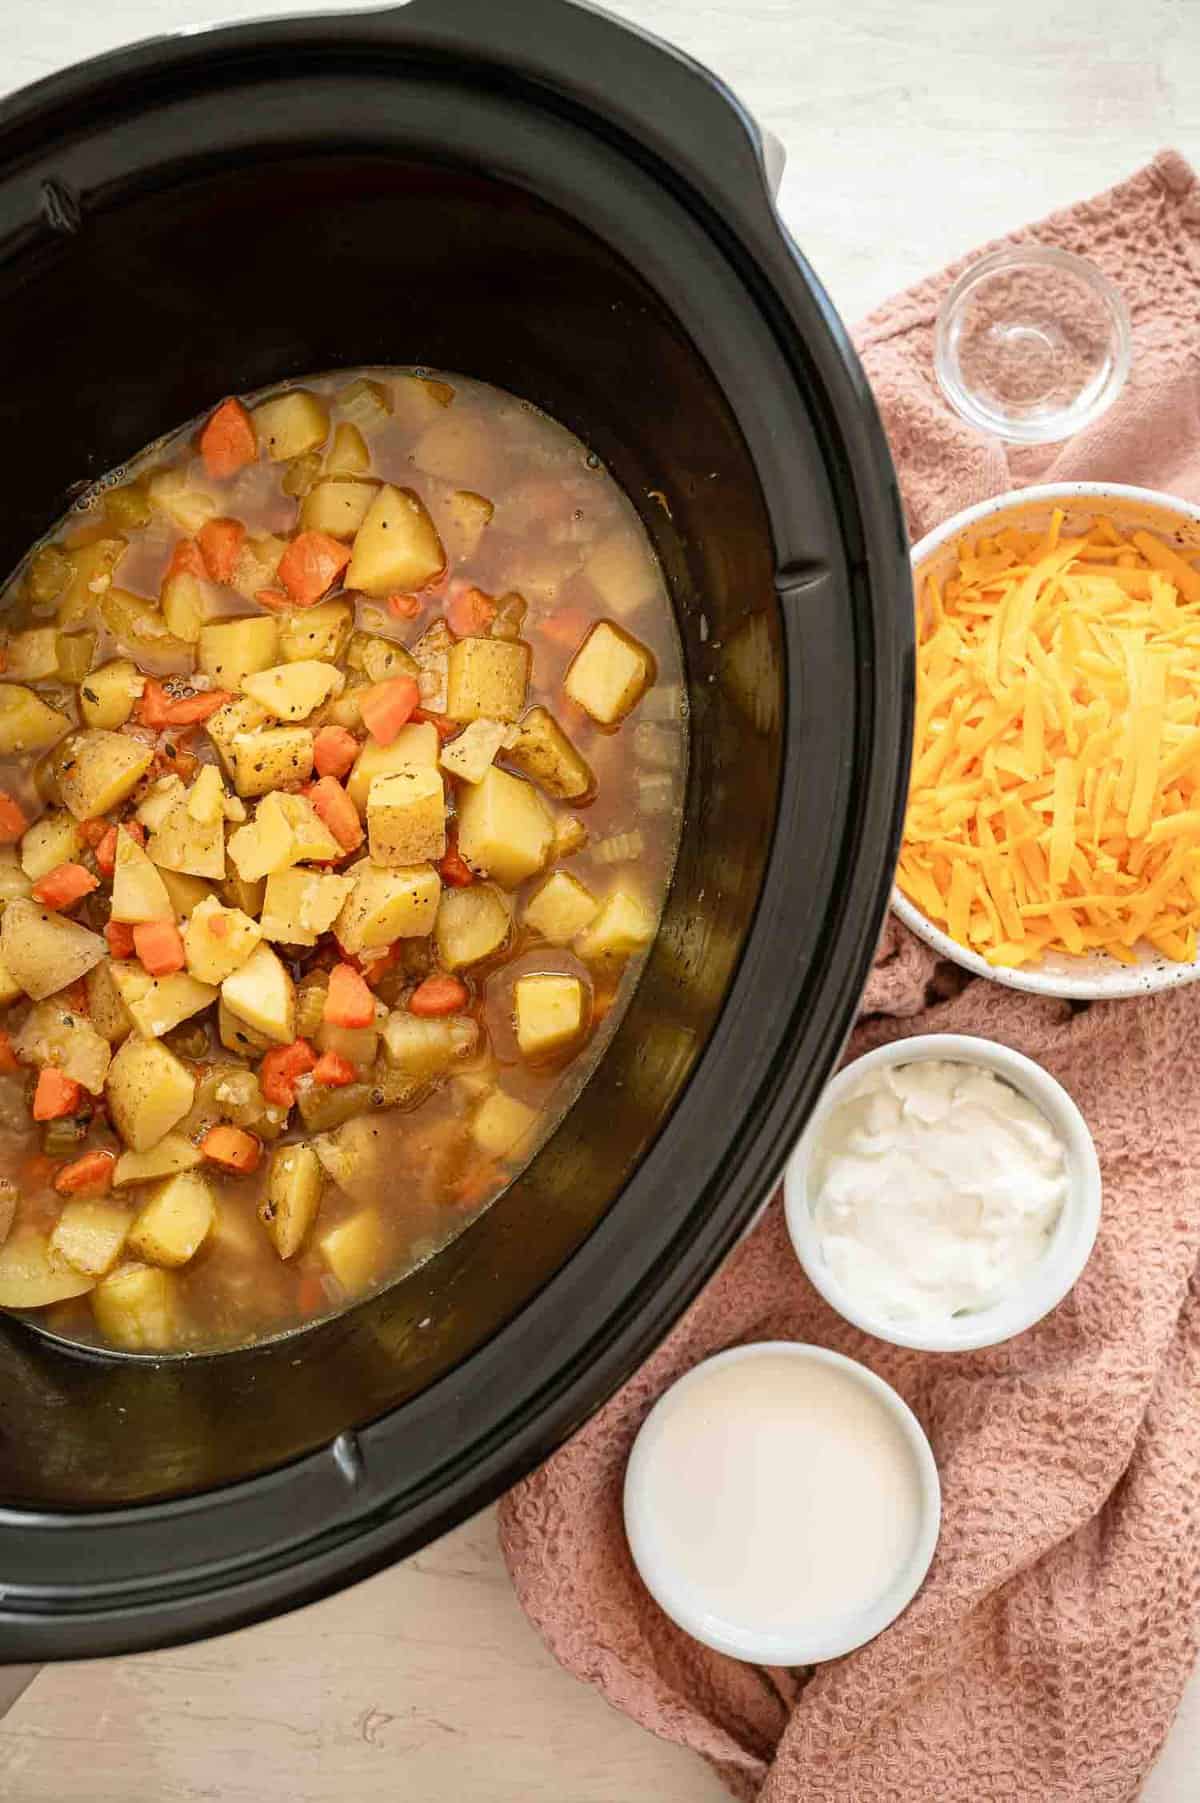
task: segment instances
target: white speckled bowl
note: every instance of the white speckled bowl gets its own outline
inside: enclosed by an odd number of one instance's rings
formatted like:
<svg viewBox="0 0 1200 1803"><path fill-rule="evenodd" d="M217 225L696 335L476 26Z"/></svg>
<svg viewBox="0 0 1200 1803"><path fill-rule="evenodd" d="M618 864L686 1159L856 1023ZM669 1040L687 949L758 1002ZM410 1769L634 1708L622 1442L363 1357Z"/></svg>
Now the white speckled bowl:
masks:
<svg viewBox="0 0 1200 1803"><path fill-rule="evenodd" d="M1086 526L1097 512L1110 517L1119 528L1151 530L1175 545L1200 551L1200 509L1178 498L1131 486L1083 482L1016 490L958 513L920 541L911 553L917 596L926 573L949 574L958 541L1007 527L1029 530L1045 529L1055 508L1065 509L1065 534ZM1134 947L1139 962L1126 966L1105 953L1049 954L1036 966L1013 969L994 967L946 934L896 888L891 905L900 920L943 957L950 959L974 974L1018 990L1065 999L1104 1000L1136 997L1200 979L1200 961L1176 964L1145 944Z"/></svg>

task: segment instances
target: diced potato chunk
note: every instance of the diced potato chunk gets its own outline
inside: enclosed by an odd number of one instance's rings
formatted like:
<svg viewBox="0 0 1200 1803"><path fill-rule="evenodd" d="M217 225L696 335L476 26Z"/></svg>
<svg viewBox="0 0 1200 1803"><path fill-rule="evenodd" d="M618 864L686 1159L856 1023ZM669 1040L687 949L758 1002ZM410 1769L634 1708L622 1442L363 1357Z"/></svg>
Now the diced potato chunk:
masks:
<svg viewBox="0 0 1200 1803"><path fill-rule="evenodd" d="M221 707L205 724L205 729L218 751L221 763L227 775L232 779L234 772L234 742L243 735L251 734L270 720L268 712L249 697L242 696Z"/></svg>
<svg viewBox="0 0 1200 1803"><path fill-rule="evenodd" d="M172 912L176 918L187 917L206 899L212 896L213 891L207 881L192 875L173 871L159 866L162 878L170 900Z"/></svg>
<svg viewBox="0 0 1200 1803"><path fill-rule="evenodd" d="M628 956L642 949L653 940L656 929L656 920L640 897L628 890L618 888L605 899L593 921L576 937L574 949L582 959L591 961Z"/></svg>
<svg viewBox="0 0 1200 1803"><path fill-rule="evenodd" d="M92 1310L99 1330L111 1344L128 1351L148 1351L168 1347L174 1338L176 1313L173 1280L167 1271L144 1265L132 1265L117 1270L98 1284L92 1294Z"/></svg>
<svg viewBox="0 0 1200 1803"><path fill-rule="evenodd" d="M23 992L20 985L0 958L0 1007L6 1006L17 999Z"/></svg>
<svg viewBox="0 0 1200 1803"><path fill-rule="evenodd" d="M490 884L475 884L466 888L445 888L442 894L435 926L435 940L440 961L449 970L458 970L492 956L505 945L511 929L511 912L505 897Z"/></svg>
<svg viewBox="0 0 1200 1803"><path fill-rule="evenodd" d="M516 721L524 708L531 660L530 648L524 641L468 637L457 641L449 650L446 711L453 719L466 722L484 718L510 723Z"/></svg>
<svg viewBox="0 0 1200 1803"><path fill-rule="evenodd" d="M269 459L275 462L288 461L322 446L329 431L329 413L324 401L311 392L303 389L291 389L252 408L252 416L259 444L264 448Z"/></svg>
<svg viewBox="0 0 1200 1803"><path fill-rule="evenodd" d="M234 782L240 796L251 797L308 781L313 771L313 733L309 728L289 726L263 729L250 733L239 733L234 737L231 748Z"/></svg>
<svg viewBox="0 0 1200 1803"><path fill-rule="evenodd" d="M627 716L655 680L656 668L652 653L631 635L609 621L601 621L594 625L567 670L563 684L566 694L602 725L616 725Z"/></svg>
<svg viewBox="0 0 1200 1803"><path fill-rule="evenodd" d="M377 596L420 589L442 571L445 556L433 523L418 496L388 484L379 489L355 536L351 561L345 576L345 587Z"/></svg>
<svg viewBox="0 0 1200 1803"><path fill-rule="evenodd" d="M524 1057L532 1061L557 1056L576 1042L584 1029L586 1000L583 985L577 977L556 973L532 973L519 978L514 989L515 1020L518 1045Z"/></svg>
<svg viewBox="0 0 1200 1803"><path fill-rule="evenodd" d="M449 654L454 642L453 637L444 619L435 619L412 647L412 655L418 666L418 683L422 707L437 712L445 712L447 703Z"/></svg>
<svg viewBox="0 0 1200 1803"><path fill-rule="evenodd" d="M211 894L192 910L184 931L185 954L190 974L203 984L218 986L250 957L262 937L262 927L240 909L224 906Z"/></svg>
<svg viewBox="0 0 1200 1803"><path fill-rule="evenodd" d="M222 998L218 1005L218 1036L223 1046L246 1058L258 1058L270 1049L273 1042L230 1011Z"/></svg>
<svg viewBox="0 0 1200 1803"><path fill-rule="evenodd" d="M44 816L27 830L20 841L20 860L22 871L34 883L62 863L78 860L83 844L76 821L66 811L55 811Z"/></svg>
<svg viewBox="0 0 1200 1803"><path fill-rule="evenodd" d="M209 582L187 570L180 570L167 577L161 591L162 618L169 632L183 642L194 646L198 641L203 627L220 609L219 591Z"/></svg>
<svg viewBox="0 0 1200 1803"><path fill-rule="evenodd" d="M485 492L492 487L497 471L496 435L490 422L479 413L459 405L442 411L421 435L413 453L416 466L427 474L448 482L461 484L478 492Z"/></svg>
<svg viewBox="0 0 1200 1803"><path fill-rule="evenodd" d="M474 784L480 782L512 730L507 723L480 717L473 721L442 749L440 761L443 768L461 780Z"/></svg>
<svg viewBox="0 0 1200 1803"><path fill-rule="evenodd" d="M381 746L373 740L368 740L358 757L347 783L347 792L361 815L365 814L371 782L375 777L418 765L436 768L439 755L439 740L436 728L431 723L423 722L403 727L389 746Z"/></svg>
<svg viewBox="0 0 1200 1803"><path fill-rule="evenodd" d="M182 780L177 774L172 773L160 778L151 785L135 809L135 818L151 832L157 831L178 803L185 800L187 792Z"/></svg>
<svg viewBox="0 0 1200 1803"><path fill-rule="evenodd" d="M292 978L273 950L264 943L260 943L245 963L222 982L221 995L227 1009L239 1019L272 1041L287 1044L295 1038L295 990Z"/></svg>
<svg viewBox="0 0 1200 1803"><path fill-rule="evenodd" d="M283 615L279 623L278 657L285 663L314 659L336 665L343 659L354 622L354 609L348 601L329 600Z"/></svg>
<svg viewBox="0 0 1200 1803"><path fill-rule="evenodd" d="M113 571L128 546L124 537L106 537L75 548L68 555L73 574L57 601L58 624L65 629L94 616L98 597L111 585Z"/></svg>
<svg viewBox="0 0 1200 1803"><path fill-rule="evenodd" d="M196 1082L187 1067L159 1041L130 1034L112 1059L106 1083L106 1096L113 1123L128 1147L141 1152L154 1146L192 1109Z"/></svg>
<svg viewBox="0 0 1200 1803"><path fill-rule="evenodd" d="M180 799L148 841L147 854L153 864L188 875L220 881L225 875L225 838L222 819L207 822L194 819L185 799Z"/></svg>
<svg viewBox="0 0 1200 1803"><path fill-rule="evenodd" d="M373 1209L365 1209L324 1233L317 1244L330 1271L348 1295L355 1295L370 1287L383 1273L388 1253L388 1239L380 1215Z"/></svg>
<svg viewBox="0 0 1200 1803"><path fill-rule="evenodd" d="M21 1060L30 1064L60 1069L94 1095L102 1093L112 1054L108 1041L89 1020L73 1012L61 997L53 996L40 1002L34 1007L13 1039L13 1049Z"/></svg>
<svg viewBox="0 0 1200 1803"><path fill-rule="evenodd" d="M96 1280L52 1258L46 1236L28 1228L13 1233L0 1248L0 1308L21 1309L42 1307L87 1293Z"/></svg>
<svg viewBox="0 0 1200 1803"><path fill-rule="evenodd" d="M145 679L131 659L115 659L88 673L80 688L79 697L80 711L86 726L113 731L125 724L131 717L135 703L144 690Z"/></svg>
<svg viewBox="0 0 1200 1803"><path fill-rule="evenodd" d="M6 647L7 659L4 673L7 677L27 682L43 681L58 675L57 629L52 626L28 629L13 634Z"/></svg>
<svg viewBox="0 0 1200 1803"><path fill-rule="evenodd" d="M49 1248L52 1259L64 1261L77 1271L94 1278L106 1275L118 1261L128 1233L131 1219L129 1210L117 1202L79 1198L66 1203L50 1238Z"/></svg>
<svg viewBox="0 0 1200 1803"><path fill-rule="evenodd" d="M558 945L565 945L590 925L598 911L598 904L589 890L570 873L556 870L537 891L524 908L524 918L527 925L549 942Z"/></svg>
<svg viewBox="0 0 1200 1803"><path fill-rule="evenodd" d="M515 740L509 745L508 756L517 767L548 794L558 799L575 800L589 793L595 784L592 770L553 716L545 707L535 706L526 714L517 727Z"/></svg>
<svg viewBox="0 0 1200 1803"><path fill-rule="evenodd" d="M138 1032L148 1038L158 1038L216 1001L218 992L215 986L201 982L186 972L176 972L161 978L152 978L137 962L114 962L110 967L113 982Z"/></svg>
<svg viewBox="0 0 1200 1803"><path fill-rule="evenodd" d="M147 484L147 495L152 505L164 513L185 533L194 534L217 513L217 503L214 495L191 481L186 470L179 468L167 468L156 473Z"/></svg>
<svg viewBox="0 0 1200 1803"><path fill-rule="evenodd" d="M168 1132L157 1144L148 1150L123 1152L118 1159L113 1174L114 1187L120 1189L135 1184L159 1179L194 1168L202 1162L202 1155L198 1147L180 1133Z"/></svg>
<svg viewBox="0 0 1200 1803"><path fill-rule="evenodd" d="M200 1248L214 1224L215 1206L212 1191L207 1181L195 1171L184 1171L166 1179L139 1211L129 1232L128 1249L135 1256L155 1265L172 1268L186 1264Z"/></svg>
<svg viewBox="0 0 1200 1803"><path fill-rule="evenodd" d="M351 869L355 884L333 928L340 944L350 955L389 944L395 939L427 936L433 929L441 887L437 872L429 864L401 869L382 869L365 859Z"/></svg>
<svg viewBox="0 0 1200 1803"><path fill-rule="evenodd" d="M122 826L118 828L116 853L112 892L111 916L116 921L128 923L142 923L167 917L172 913L170 899L159 871L132 834Z"/></svg>
<svg viewBox="0 0 1200 1803"><path fill-rule="evenodd" d="M446 849L444 782L437 770L424 766L413 766L373 778L368 794L367 817L371 860L385 866L404 866L441 859Z"/></svg>
<svg viewBox="0 0 1200 1803"><path fill-rule="evenodd" d="M12 756L44 750L58 741L70 728L71 723L67 716L43 701L32 689L13 683L2 683L0 687L0 756Z"/></svg>
<svg viewBox="0 0 1200 1803"><path fill-rule="evenodd" d="M253 821L235 831L229 841L229 856L240 876L247 881L255 881L304 861L336 861L342 854L341 848L305 797L279 794L267 794L260 803Z"/></svg>
<svg viewBox="0 0 1200 1803"><path fill-rule="evenodd" d="M77 819L89 819L113 811L131 793L153 760L153 747L120 733L96 729L86 729L74 735L63 749L58 768L59 786L63 803Z"/></svg>
<svg viewBox="0 0 1200 1803"><path fill-rule="evenodd" d="M199 667L219 687L232 690L240 689L247 677L272 667L279 658L280 625L273 617L263 615L250 618L229 620L205 625L199 634Z"/></svg>
<svg viewBox="0 0 1200 1803"><path fill-rule="evenodd" d="M271 1238L280 1259L290 1259L299 1249L319 1210L324 1178L320 1161L310 1145L299 1144L279 1147L272 1154L265 1196L259 1207L259 1217Z"/></svg>
<svg viewBox="0 0 1200 1803"><path fill-rule="evenodd" d="M262 589L268 588L275 582L279 563L286 548L286 542L275 534L247 536L242 543L236 560L230 585L247 600L255 600Z"/></svg>
<svg viewBox="0 0 1200 1803"><path fill-rule="evenodd" d="M468 1056L475 1050L479 1038L477 1024L468 1016L456 1016L434 1019L420 1018L398 1008L390 1013L382 1028L385 1055L392 1066L419 1081L428 1081L444 1073L456 1060Z"/></svg>
<svg viewBox="0 0 1200 1803"><path fill-rule="evenodd" d="M528 782L491 766L480 783L462 793L459 800L459 852L471 865L508 887L514 887L544 867L554 838L554 821L544 802Z"/></svg>
<svg viewBox="0 0 1200 1803"><path fill-rule="evenodd" d="M40 1000L75 982L108 954L105 939L65 917L19 897L9 901L0 920L0 958L15 981L33 1001Z"/></svg>
<svg viewBox="0 0 1200 1803"><path fill-rule="evenodd" d="M224 809L225 793L219 772L214 766L206 765L201 767L187 793L185 806L189 815L196 822L209 825L224 821L225 815Z"/></svg>
<svg viewBox="0 0 1200 1803"><path fill-rule="evenodd" d="M105 958L89 971L85 979L89 1018L96 1031L112 1045L119 1044L132 1030L133 1022L112 978L112 964Z"/></svg>
<svg viewBox="0 0 1200 1803"><path fill-rule="evenodd" d="M531 1134L538 1118L537 1112L519 1099L496 1089L482 1099L472 1116L470 1126L471 1135L478 1148L488 1156L502 1158L510 1156L520 1142Z"/></svg>
<svg viewBox="0 0 1200 1803"><path fill-rule="evenodd" d="M381 682L400 675L408 675L419 681L420 667L406 648L393 639L359 630L351 636L347 653L347 661L351 669L362 672L373 682Z"/></svg>
<svg viewBox="0 0 1200 1803"><path fill-rule="evenodd" d="M318 531L339 539L352 539L362 524L377 492L376 485L365 482L342 479L331 479L317 482L302 502L299 521L301 529Z"/></svg>
<svg viewBox="0 0 1200 1803"><path fill-rule="evenodd" d="M645 602L653 599L657 591L656 575L653 563L640 542L626 531L620 531L601 540L584 565L583 574L597 593L605 609L621 617L628 617Z"/></svg>
<svg viewBox="0 0 1200 1803"><path fill-rule="evenodd" d="M353 885L350 877L293 868L271 874L267 879L260 929L266 938L292 945L313 946L338 916Z"/></svg>
<svg viewBox="0 0 1200 1803"><path fill-rule="evenodd" d="M473 491L460 489L450 493L444 504L444 518L447 536L456 559L464 562L475 555L486 527L491 521L495 510L491 501Z"/></svg>
<svg viewBox="0 0 1200 1803"><path fill-rule="evenodd" d="M165 616L151 600L113 586L103 596L100 603L101 618L122 651L129 650L144 665L152 660L155 666L191 664L192 647L169 629Z"/></svg>
<svg viewBox="0 0 1200 1803"><path fill-rule="evenodd" d="M325 456L324 469L326 474L332 476L356 476L368 473L371 466L370 454L365 440L358 427L348 422L342 422L335 426L332 442Z"/></svg>
<svg viewBox="0 0 1200 1803"><path fill-rule="evenodd" d="M312 659L303 659L281 664L243 677L242 689L278 719L292 721L304 720L332 695L340 694L345 685L344 675L332 664Z"/></svg>

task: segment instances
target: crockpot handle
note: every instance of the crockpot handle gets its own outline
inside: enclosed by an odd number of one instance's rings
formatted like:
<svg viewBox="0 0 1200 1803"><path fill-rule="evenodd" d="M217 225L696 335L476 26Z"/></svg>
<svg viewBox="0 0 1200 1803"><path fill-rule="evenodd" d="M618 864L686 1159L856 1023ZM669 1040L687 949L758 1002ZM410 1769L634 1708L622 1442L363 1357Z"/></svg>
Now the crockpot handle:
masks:
<svg viewBox="0 0 1200 1803"><path fill-rule="evenodd" d="M717 76L671 44L580 0L425 0L408 0L408 4L358 19L384 29L403 44L460 59L484 58L508 72L514 86L533 84L553 92L561 108L578 108L593 125L599 118L663 157L719 207L743 207L760 196L770 209L784 170L785 151L777 138L760 127L735 94Z"/></svg>

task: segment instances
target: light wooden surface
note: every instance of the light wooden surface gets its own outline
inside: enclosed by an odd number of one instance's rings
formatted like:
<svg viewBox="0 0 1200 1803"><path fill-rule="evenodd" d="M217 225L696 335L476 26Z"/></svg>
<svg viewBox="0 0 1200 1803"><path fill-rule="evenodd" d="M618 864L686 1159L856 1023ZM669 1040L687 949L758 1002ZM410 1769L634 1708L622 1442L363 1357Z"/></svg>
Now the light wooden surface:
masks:
<svg viewBox="0 0 1200 1803"><path fill-rule="evenodd" d="M13 1803L514 1803L713 1803L725 1793L699 1761L646 1735L555 1666L517 1609L499 1559L490 1512L398 1569L309 1611L200 1647L41 1673L0 1727L0 1796ZM782 203L791 227L845 315L852 321L892 291L990 236L1118 180L1167 142L1200 159L1200 3L1196 0L974 0L616 0L613 9L676 42L720 72L789 148ZM99 49L222 13L221 0L41 0L12 3L0 45L0 90ZM1196 1681L1145 1794L1146 1803L1196 1803L1200 1796L1200 1681ZM331 11L337 0L232 4L228 12Z"/></svg>

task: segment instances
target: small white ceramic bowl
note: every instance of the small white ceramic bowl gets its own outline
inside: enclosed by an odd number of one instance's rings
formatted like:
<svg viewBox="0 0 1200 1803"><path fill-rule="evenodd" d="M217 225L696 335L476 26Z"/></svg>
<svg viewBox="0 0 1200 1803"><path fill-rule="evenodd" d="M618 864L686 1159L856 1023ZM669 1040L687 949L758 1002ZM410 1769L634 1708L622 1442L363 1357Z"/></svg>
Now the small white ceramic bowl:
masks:
<svg viewBox="0 0 1200 1803"><path fill-rule="evenodd" d="M785 1171L784 1190L787 1225L795 1252L814 1287L839 1314L865 1332L892 1344L933 1352L968 1351L997 1344L1021 1334L1050 1312L1074 1287L1092 1252L1100 1221L1102 1184L1093 1138L1078 1107L1062 1085L1034 1061L1001 1044L972 1036L933 1034L893 1042L871 1051L844 1068L827 1086ZM902 1066L925 1060L960 1061L990 1070L1026 1097L1053 1126L1067 1149L1069 1193L1044 1255L1019 1291L982 1309L958 1315L936 1325L893 1321L876 1315L840 1284L826 1264L814 1223L808 1179L810 1163L832 1111L845 1101L871 1072L885 1066Z"/></svg>
<svg viewBox="0 0 1200 1803"><path fill-rule="evenodd" d="M1112 519L1119 528L1148 529L1183 549L1200 550L1200 509L1177 498L1139 487L1082 482L1012 491L959 513L924 537L911 552L917 598L928 572L946 578L955 564L957 543L1005 528L1045 530L1056 507L1065 510L1064 535L1088 525L1098 512ZM1139 962L1129 966L1098 950L1080 955L1048 954L1036 965L1011 969L991 965L977 953L950 938L896 888L891 903L899 919L938 953L973 973L1014 989L1065 999L1102 1000L1136 997L1200 979L1200 961L1181 963L1171 961L1143 943L1133 948Z"/></svg>
<svg viewBox="0 0 1200 1803"><path fill-rule="evenodd" d="M866 1367L831 1350L803 1343L770 1340L736 1347L704 1360L661 1396L639 1430L627 1467L624 1489L624 1520L633 1561L647 1589L666 1614L691 1637L733 1658L770 1665L806 1665L840 1657L877 1636L905 1610L925 1579L936 1547L941 1521L940 1480L931 1447L918 1420L898 1393ZM702 1587L693 1582L672 1556L672 1545L656 1527L652 1475L657 1438L663 1432L668 1406L686 1390L700 1384L716 1368L742 1361L779 1357L834 1366L865 1388L896 1424L912 1457L920 1512L911 1552L887 1589L870 1606L846 1613L836 1624L817 1628L798 1611L795 1623L772 1631L715 1610ZM721 1421L713 1419L714 1454L721 1454Z"/></svg>

